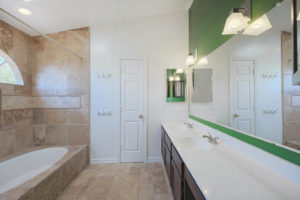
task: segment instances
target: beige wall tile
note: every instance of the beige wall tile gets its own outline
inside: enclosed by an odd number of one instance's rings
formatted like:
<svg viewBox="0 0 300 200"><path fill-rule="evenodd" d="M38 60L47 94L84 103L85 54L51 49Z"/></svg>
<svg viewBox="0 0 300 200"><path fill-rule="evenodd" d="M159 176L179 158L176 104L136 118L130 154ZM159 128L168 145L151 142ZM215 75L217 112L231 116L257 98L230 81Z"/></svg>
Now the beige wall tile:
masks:
<svg viewBox="0 0 300 200"><path fill-rule="evenodd" d="M28 109L24 110L14 110L13 112L14 114L15 126L18 127L28 126L33 124L33 110L31 109Z"/></svg>
<svg viewBox="0 0 300 200"><path fill-rule="evenodd" d="M284 110L284 120L287 121L300 121L300 107L288 107L284 108L285 112Z"/></svg>
<svg viewBox="0 0 300 200"><path fill-rule="evenodd" d="M33 104L35 108L80 108L80 97L33 97Z"/></svg>
<svg viewBox="0 0 300 200"><path fill-rule="evenodd" d="M4 110L8 110L25 109L29 109L33 108L32 99L32 97L30 96L2 96L2 109Z"/></svg>
<svg viewBox="0 0 300 200"><path fill-rule="evenodd" d="M31 126L27 127L18 128L15 130L16 144L16 151L22 150L23 149L27 147L29 147L33 145L33 127Z"/></svg>
<svg viewBox="0 0 300 200"><path fill-rule="evenodd" d="M46 135L46 125L34 125L33 128L33 140L35 145L40 145L44 143Z"/></svg>
<svg viewBox="0 0 300 200"><path fill-rule="evenodd" d="M86 109L69 109L68 112L68 122L71 124L88 124L89 122L89 111Z"/></svg>
<svg viewBox="0 0 300 200"><path fill-rule="evenodd" d="M0 120L0 130L6 130L14 128L15 123L14 118L13 111L9 110L10 111L4 111L1 113Z"/></svg>
<svg viewBox="0 0 300 200"><path fill-rule="evenodd" d="M61 180L62 174L61 170L59 169L52 174L35 188L35 199L38 200L56 200L56 199L61 192L62 190Z"/></svg>
<svg viewBox="0 0 300 200"><path fill-rule="evenodd" d="M33 123L36 124L44 124L45 122L45 113L44 109L33 109Z"/></svg>
<svg viewBox="0 0 300 200"><path fill-rule="evenodd" d="M300 107L300 95L298 96L293 96L295 95L291 96L291 105L295 107Z"/></svg>
<svg viewBox="0 0 300 200"><path fill-rule="evenodd" d="M89 144L90 143L89 130L89 125L70 125L72 126L68 126L68 144L71 145L85 144Z"/></svg>
<svg viewBox="0 0 300 200"><path fill-rule="evenodd" d="M0 158L1 158L14 152L15 150L15 134L14 130L10 130L8 131L4 131L0 132Z"/></svg>
<svg viewBox="0 0 300 200"><path fill-rule="evenodd" d="M46 131L45 144L50 145L63 145L67 144L67 126L65 125L47 125L46 127Z"/></svg>
<svg viewBox="0 0 300 200"><path fill-rule="evenodd" d="M48 124L66 124L67 122L67 110L65 109L45 109L45 123Z"/></svg>
<svg viewBox="0 0 300 200"><path fill-rule="evenodd" d="M285 140L299 140L300 142L300 122L286 122L285 124L285 128L284 132Z"/></svg>

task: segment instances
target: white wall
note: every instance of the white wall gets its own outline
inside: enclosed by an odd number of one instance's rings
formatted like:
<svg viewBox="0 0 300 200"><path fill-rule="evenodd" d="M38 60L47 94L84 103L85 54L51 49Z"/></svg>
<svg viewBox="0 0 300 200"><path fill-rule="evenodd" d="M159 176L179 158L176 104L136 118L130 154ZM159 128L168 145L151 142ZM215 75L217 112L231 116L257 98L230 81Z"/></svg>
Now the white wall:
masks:
<svg viewBox="0 0 300 200"><path fill-rule="evenodd" d="M115 162L119 160L120 138L120 117L119 113L120 107L120 72L119 70L121 58L147 58L148 64L148 151L148 159L153 161L161 158L160 153L160 124L162 120L169 119L186 118L188 113L187 102L183 103L166 103L166 69L182 67L188 52L188 13L182 11L138 19L117 24L91 27L91 132L91 162ZM97 79L96 74L97 71L102 72L109 72L113 75L111 79ZM97 113L99 109L107 109L112 110L113 116L98 116Z"/></svg>

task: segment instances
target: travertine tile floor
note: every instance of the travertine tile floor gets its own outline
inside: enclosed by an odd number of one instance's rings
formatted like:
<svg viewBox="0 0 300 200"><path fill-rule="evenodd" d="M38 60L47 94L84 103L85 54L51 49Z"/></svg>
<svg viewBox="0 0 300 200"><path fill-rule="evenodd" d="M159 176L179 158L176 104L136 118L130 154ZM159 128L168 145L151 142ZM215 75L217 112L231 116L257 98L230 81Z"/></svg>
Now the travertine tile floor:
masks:
<svg viewBox="0 0 300 200"><path fill-rule="evenodd" d="M62 195L57 200L173 200L169 186L165 179L162 163L122 163L120 164L109 164L91 165L87 166L75 180L67 187Z"/></svg>

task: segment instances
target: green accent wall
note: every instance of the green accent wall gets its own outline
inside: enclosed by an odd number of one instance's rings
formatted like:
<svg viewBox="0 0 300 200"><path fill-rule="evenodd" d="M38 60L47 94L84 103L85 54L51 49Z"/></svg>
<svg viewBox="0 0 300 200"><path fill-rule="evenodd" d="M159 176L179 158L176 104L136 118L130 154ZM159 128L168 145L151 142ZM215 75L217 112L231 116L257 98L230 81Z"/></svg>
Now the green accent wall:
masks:
<svg viewBox="0 0 300 200"><path fill-rule="evenodd" d="M194 0L194 1L189 11L189 49L190 53L194 53L195 48L198 48L198 57L205 56L209 54L217 48L234 36L231 35L223 36L222 33L226 20L232 8L239 8L244 0ZM283 0L252 0L252 19L256 19L273 8L277 3Z"/></svg>

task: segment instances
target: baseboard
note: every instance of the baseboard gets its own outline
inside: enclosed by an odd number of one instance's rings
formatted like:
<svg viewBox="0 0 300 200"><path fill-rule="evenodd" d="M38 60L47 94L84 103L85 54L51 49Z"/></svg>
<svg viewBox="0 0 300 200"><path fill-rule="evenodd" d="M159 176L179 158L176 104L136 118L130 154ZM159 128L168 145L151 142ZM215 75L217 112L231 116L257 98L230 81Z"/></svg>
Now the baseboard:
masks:
<svg viewBox="0 0 300 200"><path fill-rule="evenodd" d="M158 162L161 163L162 161L162 157L161 156L159 157L148 157L147 161L145 162L152 163Z"/></svg>
<svg viewBox="0 0 300 200"><path fill-rule="evenodd" d="M90 160L90 164L96 164L111 163L119 163L119 159L117 158L110 158L98 159L100 158L96 159L91 158Z"/></svg>

